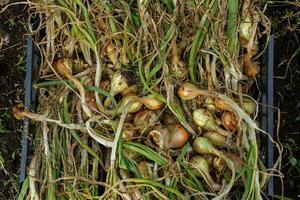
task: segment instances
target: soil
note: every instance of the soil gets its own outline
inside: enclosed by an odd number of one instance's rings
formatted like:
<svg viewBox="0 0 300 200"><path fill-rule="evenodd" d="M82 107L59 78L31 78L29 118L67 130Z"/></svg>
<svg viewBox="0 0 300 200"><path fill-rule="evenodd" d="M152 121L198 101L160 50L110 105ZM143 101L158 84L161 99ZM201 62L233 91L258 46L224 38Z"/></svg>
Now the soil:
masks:
<svg viewBox="0 0 300 200"><path fill-rule="evenodd" d="M22 122L15 120L11 114L11 110L12 106L22 101L24 97L24 91L23 87L24 83L25 71L25 37L24 33L26 32L25 28L26 10L24 5L15 5L10 7L4 12L0 13L0 36L5 39L0 52L0 123L1 127L8 131L0 131L0 156L2 156L4 162L3 164L5 169L1 168L1 162L0 165L0 199L5 199L12 198L18 193L18 175L20 156L20 144L22 129ZM0 10L4 7L0 4Z"/></svg>
<svg viewBox="0 0 300 200"><path fill-rule="evenodd" d="M293 59L288 68L288 62L292 56L300 46L299 38L300 34L299 24L300 20L300 15L292 16L292 13L296 13L300 11L300 7L288 5L286 6L274 7L270 7L268 11L272 22L275 39L275 48L274 73L275 77L274 82L274 106L280 109L280 118L275 121L276 125L280 119L279 135L280 141L283 144L284 148L282 164L282 172L284 176L283 182L284 194L283 196L293 199L300 199L300 117L300 51ZM281 195L281 183L279 179L276 179L275 186L276 195Z"/></svg>

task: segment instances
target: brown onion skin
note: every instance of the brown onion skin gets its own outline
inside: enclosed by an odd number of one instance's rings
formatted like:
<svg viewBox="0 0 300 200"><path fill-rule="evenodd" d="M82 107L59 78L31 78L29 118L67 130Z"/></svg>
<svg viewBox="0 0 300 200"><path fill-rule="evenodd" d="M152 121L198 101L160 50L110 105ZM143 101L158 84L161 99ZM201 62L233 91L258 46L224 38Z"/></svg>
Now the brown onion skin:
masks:
<svg viewBox="0 0 300 200"><path fill-rule="evenodd" d="M197 87L190 83L184 83L183 85L178 88L177 93L180 98L184 100L190 100L198 96Z"/></svg>
<svg viewBox="0 0 300 200"><path fill-rule="evenodd" d="M99 86L101 89L108 91L110 87L110 81L108 80L101 80Z"/></svg>
<svg viewBox="0 0 300 200"><path fill-rule="evenodd" d="M14 119L21 120L24 118L24 113L23 115L24 111L24 106L22 104L18 104L16 105L12 108L13 116L16 118Z"/></svg>
<svg viewBox="0 0 300 200"><path fill-rule="evenodd" d="M237 121L236 116L233 112L225 111L222 113L222 117L221 117L223 125L228 129L233 131L234 130L236 129L238 124L238 119Z"/></svg>
<svg viewBox="0 0 300 200"><path fill-rule="evenodd" d="M214 100L214 104L218 109L223 110L232 111L232 109L230 105L229 105L221 99L219 97L215 97Z"/></svg>
<svg viewBox="0 0 300 200"><path fill-rule="evenodd" d="M258 64L252 61L252 58L250 56L246 55L244 59L244 64L243 68L244 74L248 76L248 77L253 79L254 78L260 73L260 68Z"/></svg>
<svg viewBox="0 0 300 200"><path fill-rule="evenodd" d="M169 138L167 147L173 149L180 148L184 146L188 140L189 138L189 134L184 127L179 124L179 123L175 123L177 124L169 125L168 128L170 136Z"/></svg>
<svg viewBox="0 0 300 200"><path fill-rule="evenodd" d="M60 57L61 58L57 58L55 62L55 70L61 75L66 78L68 78L71 74L72 76L72 70L70 65L69 67L68 60Z"/></svg>
<svg viewBox="0 0 300 200"><path fill-rule="evenodd" d="M134 118L134 122L133 122L136 127L139 128L144 128L148 126L152 126L155 121L155 113L153 111L147 110L142 110L137 112Z"/></svg>

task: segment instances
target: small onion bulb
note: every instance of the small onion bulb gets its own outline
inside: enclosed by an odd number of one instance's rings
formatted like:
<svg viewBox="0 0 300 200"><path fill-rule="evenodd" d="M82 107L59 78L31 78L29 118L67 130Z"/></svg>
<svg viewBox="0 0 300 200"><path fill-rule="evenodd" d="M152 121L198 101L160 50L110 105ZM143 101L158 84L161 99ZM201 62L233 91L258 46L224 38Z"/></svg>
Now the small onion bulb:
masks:
<svg viewBox="0 0 300 200"><path fill-rule="evenodd" d="M197 126L201 127L206 130L211 131L217 132L222 135L227 136L231 135L229 134L231 133L221 128L217 125L213 116L208 110L200 108L200 109L195 110L193 113L193 120Z"/></svg>

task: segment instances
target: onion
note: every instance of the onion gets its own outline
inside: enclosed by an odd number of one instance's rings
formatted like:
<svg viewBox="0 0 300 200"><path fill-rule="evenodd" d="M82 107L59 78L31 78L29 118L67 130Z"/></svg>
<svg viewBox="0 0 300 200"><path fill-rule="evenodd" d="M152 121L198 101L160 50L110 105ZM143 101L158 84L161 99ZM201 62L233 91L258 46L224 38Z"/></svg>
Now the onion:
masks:
<svg viewBox="0 0 300 200"><path fill-rule="evenodd" d="M244 66L243 70L246 75L250 78L255 78L260 71L260 68L258 64L252 61L252 55L251 55L248 53L247 53L244 58L244 63L243 67Z"/></svg>
<svg viewBox="0 0 300 200"><path fill-rule="evenodd" d="M225 110L222 114L222 117L221 117L223 125L228 129L231 130L235 130L237 128L238 122L237 117L234 112L226 111Z"/></svg>
<svg viewBox="0 0 300 200"><path fill-rule="evenodd" d="M76 87L79 91L80 94L82 107L85 113L89 118L92 114L87 104L86 99L85 91L83 86L80 81L75 78L72 74L71 63L69 59L57 58L56 60L55 67L56 71L64 77L68 78L69 80L73 82Z"/></svg>
<svg viewBox="0 0 300 200"><path fill-rule="evenodd" d="M169 133L167 128L163 128L159 126L160 127L157 127L149 133L149 136L156 145L160 147L158 148L164 149L165 145L164 143L166 143L163 141L167 140L164 138L169 136L168 135Z"/></svg>
<svg viewBox="0 0 300 200"><path fill-rule="evenodd" d="M196 156L192 158L191 158L189 162L190 162L191 166L195 169L196 173L196 175L203 177L207 182L211 188L215 191L219 191L221 188L221 186L214 181L209 172L209 165L207 161L207 160L200 156Z"/></svg>
<svg viewBox="0 0 300 200"><path fill-rule="evenodd" d="M113 97L114 96L122 92L129 87L128 86L127 80L121 73L117 73L115 74L114 74L111 80L111 86L110 93ZM109 107L111 102L112 101L108 98L106 98L104 104L105 107Z"/></svg>
<svg viewBox="0 0 300 200"><path fill-rule="evenodd" d="M72 72L74 73L78 73L83 71L85 67L86 69L87 65L84 61L85 60L79 59L73 59L75 60L71 60L72 64Z"/></svg>
<svg viewBox="0 0 300 200"><path fill-rule="evenodd" d="M72 72L71 63L69 59L57 58L56 61L55 65L55 69L58 73L64 77L69 79L70 75L72 78Z"/></svg>
<svg viewBox="0 0 300 200"><path fill-rule="evenodd" d="M212 112L215 112L216 111L216 107L215 107L213 99L211 97L207 97L206 99L205 97L204 105L203 106L207 109Z"/></svg>
<svg viewBox="0 0 300 200"><path fill-rule="evenodd" d="M182 126L178 123L176 123L176 124L168 126L169 135L168 140L166 143L165 147L168 149L169 148L175 149L176 148L180 148L184 146L188 140L189 138L189 133L185 130L183 126Z"/></svg>
<svg viewBox="0 0 300 200"><path fill-rule="evenodd" d="M134 96L138 95L138 85L135 84L128 87L128 88L121 92L122 95L125 96Z"/></svg>
<svg viewBox="0 0 300 200"><path fill-rule="evenodd" d="M222 135L216 132L208 131L209 132L205 132L203 135L203 137L207 138L212 144L218 147L225 147L226 145L226 138Z"/></svg>
<svg viewBox="0 0 300 200"><path fill-rule="evenodd" d="M193 148L197 153L204 154L211 154L215 155L219 154L217 153L218 151L207 138L202 137L198 137L194 140L193 144Z"/></svg>
<svg viewBox="0 0 300 200"><path fill-rule="evenodd" d="M200 127L201 127L206 130L211 131L217 132L222 135L227 136L229 136L231 133L224 130L218 126L215 122L215 120L213 116L208 110L199 108L201 109L198 109L193 112L193 121Z"/></svg>
<svg viewBox="0 0 300 200"><path fill-rule="evenodd" d="M153 97L145 96L146 97L141 97L140 100L140 102L144 104L144 106L150 110L158 110L162 109L162 108L164 105L165 104L161 101Z"/></svg>
<svg viewBox="0 0 300 200"><path fill-rule="evenodd" d="M108 80L101 80L99 86L101 89L105 90L109 90L110 85L110 81Z"/></svg>
<svg viewBox="0 0 300 200"><path fill-rule="evenodd" d="M121 67L120 63L118 61L119 54L117 49L113 43L111 42L109 42L105 47L105 52L109 59L116 69L120 69Z"/></svg>
<svg viewBox="0 0 300 200"><path fill-rule="evenodd" d="M169 113L165 112L164 112L162 116L162 121L161 119L162 124L167 125L174 124L172 123L176 123L179 121L174 117L175 116Z"/></svg>
<svg viewBox="0 0 300 200"><path fill-rule="evenodd" d="M127 105L128 107L128 113L134 113L140 110L141 110L143 104L142 104L139 102L135 100L139 97L133 96L126 96L122 98L120 102L116 112L117 114L121 114Z"/></svg>
<svg viewBox="0 0 300 200"><path fill-rule="evenodd" d="M167 127L161 128L156 130L152 130L149 134L149 135L152 139L160 148L165 149L174 149L183 147L188 140L189 138L189 134L179 123L175 123L177 124L170 125Z"/></svg>
<svg viewBox="0 0 300 200"><path fill-rule="evenodd" d="M24 106L22 104L18 104L12 108L13 116L18 120L22 120L26 115L25 116Z"/></svg>
<svg viewBox="0 0 300 200"><path fill-rule="evenodd" d="M221 110L233 111L232 110L232 109L230 105L229 105L220 98L218 97L216 97L212 100L214 101L214 105L217 106L215 107Z"/></svg>
<svg viewBox="0 0 300 200"><path fill-rule="evenodd" d="M252 114L255 113L256 109L256 103L252 100L249 98L245 98L244 97L243 102L241 106L248 114Z"/></svg>
<svg viewBox="0 0 300 200"><path fill-rule="evenodd" d="M232 153L226 153L227 156L234 162L236 169L236 170L238 173L243 169L244 163L242 159L236 154Z"/></svg>
<svg viewBox="0 0 300 200"><path fill-rule="evenodd" d="M215 148L209 140L203 137L198 137L194 140L193 144L193 148L197 153L204 154L212 154L222 159L226 162L227 167L231 170L231 178L229 184L225 186L223 191L218 195L218 199L221 199L227 195L231 189L234 183L235 179L236 168L234 163L226 154L219 150Z"/></svg>
<svg viewBox="0 0 300 200"><path fill-rule="evenodd" d="M248 44L249 41L251 37L252 27L253 26L252 23L251 19L249 15L248 15L244 17L242 23L241 21L240 28L239 37L242 44Z"/></svg>
<svg viewBox="0 0 300 200"><path fill-rule="evenodd" d="M87 91L86 94L86 101L88 105L88 106L91 110L94 114L98 109L96 101L94 97L94 92L90 91Z"/></svg>
<svg viewBox="0 0 300 200"><path fill-rule="evenodd" d="M157 121L158 117L153 111L147 110L142 110L137 113L136 114L134 118L134 122L133 122L136 127L140 129L143 129L152 125Z"/></svg>
<svg viewBox="0 0 300 200"><path fill-rule="evenodd" d="M130 141L136 137L138 136L138 131L136 130L134 125L129 123L127 123L123 125L123 129L122 138L126 141Z"/></svg>
<svg viewBox="0 0 300 200"><path fill-rule="evenodd" d="M206 96L210 95L208 91L198 89L194 84L190 83L184 83L182 86L181 85L177 91L177 93L180 98L184 100L190 100L196 97L201 95Z"/></svg>

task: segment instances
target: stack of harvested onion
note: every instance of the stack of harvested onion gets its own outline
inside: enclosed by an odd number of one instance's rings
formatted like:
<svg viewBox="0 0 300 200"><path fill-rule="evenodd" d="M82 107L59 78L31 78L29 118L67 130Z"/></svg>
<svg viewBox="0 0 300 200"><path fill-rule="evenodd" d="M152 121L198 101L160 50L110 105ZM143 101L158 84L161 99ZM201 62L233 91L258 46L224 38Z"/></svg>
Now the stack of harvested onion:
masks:
<svg viewBox="0 0 300 200"><path fill-rule="evenodd" d="M257 136L259 129L255 120L257 106L254 100L248 94L259 71L258 64L253 62L253 56L257 54L257 42L259 34L258 21L264 17L256 2L234 0L226 1L174 1L170 0L160 1L110 1L61 0L29 3L30 8L41 15L41 29L35 32L47 33L43 38L39 33L36 37L43 56L40 74L41 80L35 85L39 90L39 107L36 113L26 111L19 105L14 108L14 116L19 119L27 117L39 122L34 139L34 150L26 181L20 194L19 199L169 199L262 199L261 192L266 180L266 174L258 172L264 168L260 160ZM261 23L261 27L269 25Z"/></svg>

